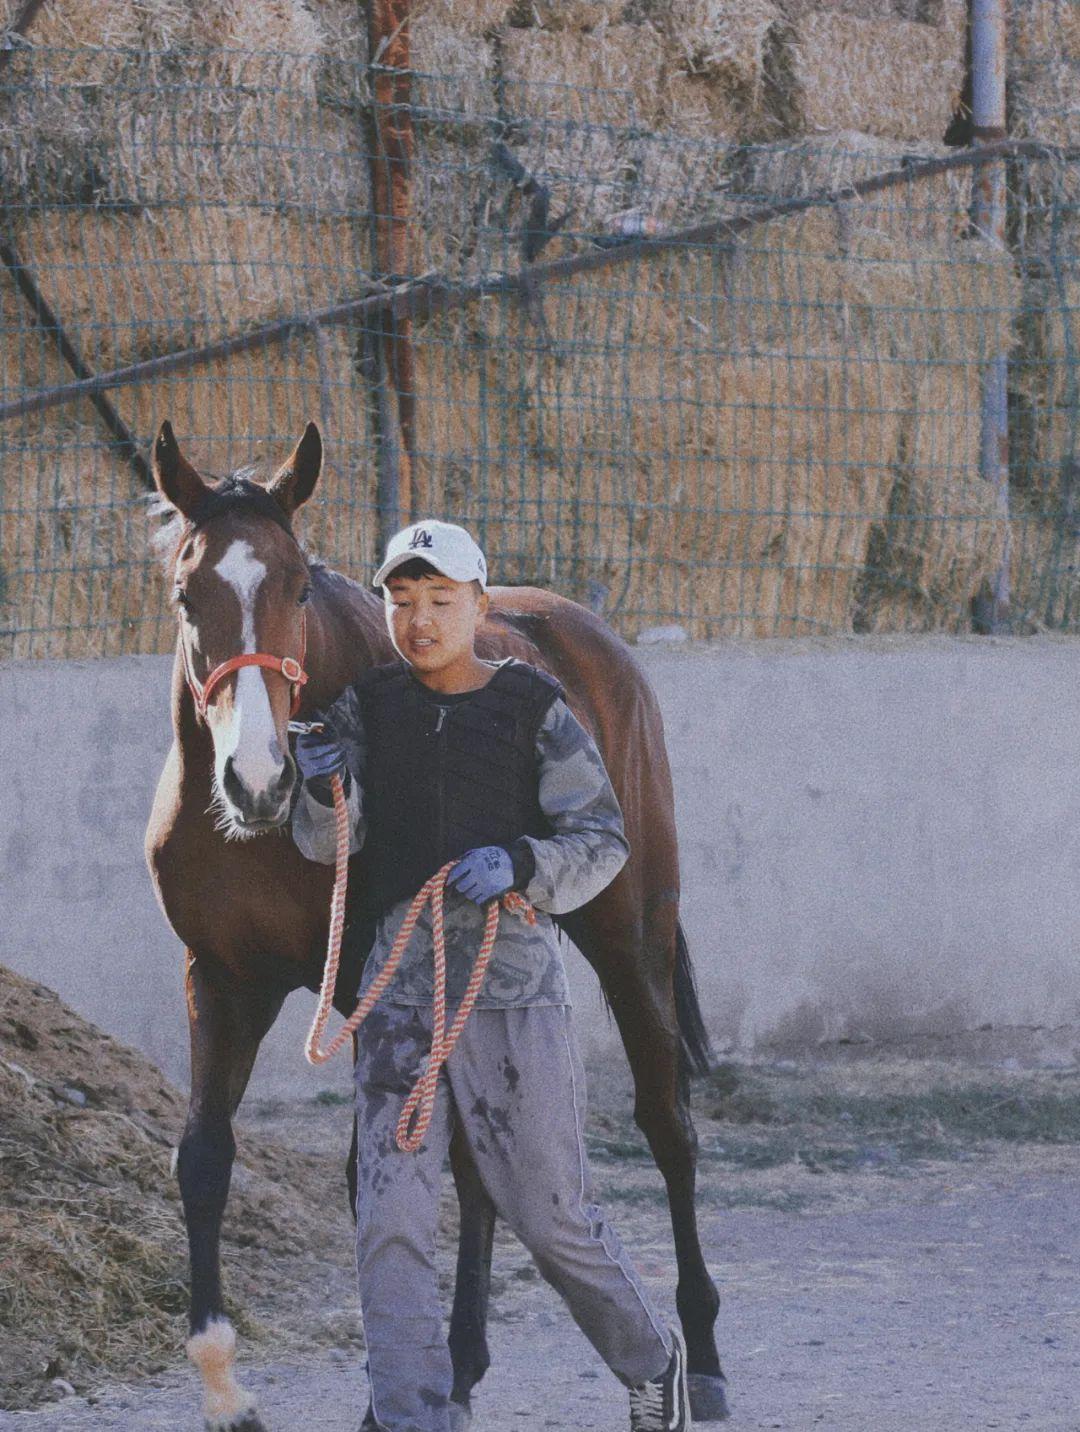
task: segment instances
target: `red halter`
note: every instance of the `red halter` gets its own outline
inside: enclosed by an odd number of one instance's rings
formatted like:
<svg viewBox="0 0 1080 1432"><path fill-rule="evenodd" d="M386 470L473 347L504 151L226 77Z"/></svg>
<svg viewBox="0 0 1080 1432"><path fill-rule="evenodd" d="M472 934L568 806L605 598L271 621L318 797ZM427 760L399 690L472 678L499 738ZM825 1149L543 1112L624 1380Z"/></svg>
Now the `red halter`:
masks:
<svg viewBox="0 0 1080 1432"><path fill-rule="evenodd" d="M302 700L302 687L308 680L308 675L304 670L302 664L306 651L306 611L301 618L300 659L273 656L263 653L248 653L229 658L213 669L204 683L199 683L190 669L186 646L181 635L180 643L185 676L199 715L205 719L209 700L214 688L224 677L243 667L258 666L279 672L290 684L293 689L290 717L295 716Z"/></svg>

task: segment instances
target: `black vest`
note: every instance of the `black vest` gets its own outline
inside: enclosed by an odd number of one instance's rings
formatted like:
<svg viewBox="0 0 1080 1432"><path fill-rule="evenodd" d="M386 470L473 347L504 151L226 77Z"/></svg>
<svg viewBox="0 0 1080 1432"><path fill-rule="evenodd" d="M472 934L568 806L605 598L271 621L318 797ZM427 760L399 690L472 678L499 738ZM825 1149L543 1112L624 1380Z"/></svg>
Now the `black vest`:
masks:
<svg viewBox="0 0 1080 1432"><path fill-rule="evenodd" d="M363 800L367 831L360 861L358 903L367 914L378 915L417 891L443 864L480 845L508 846L523 834L541 837L552 833L539 804L535 742L540 725L563 689L554 678L516 659L497 669L485 688L459 696L443 696L424 687L402 663L373 668L356 683L364 734Z"/></svg>

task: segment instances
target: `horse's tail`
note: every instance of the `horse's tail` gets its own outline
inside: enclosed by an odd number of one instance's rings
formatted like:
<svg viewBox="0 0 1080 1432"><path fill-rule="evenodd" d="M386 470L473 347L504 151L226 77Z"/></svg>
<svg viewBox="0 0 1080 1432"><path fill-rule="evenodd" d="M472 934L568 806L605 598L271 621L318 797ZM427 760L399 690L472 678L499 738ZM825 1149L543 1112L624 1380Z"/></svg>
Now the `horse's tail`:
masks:
<svg viewBox="0 0 1080 1432"><path fill-rule="evenodd" d="M680 1035L680 1060L684 1077L706 1074L713 1067L714 1057L701 1009L690 953L682 925L680 920L676 927L676 956L674 974L674 992L677 1022Z"/></svg>

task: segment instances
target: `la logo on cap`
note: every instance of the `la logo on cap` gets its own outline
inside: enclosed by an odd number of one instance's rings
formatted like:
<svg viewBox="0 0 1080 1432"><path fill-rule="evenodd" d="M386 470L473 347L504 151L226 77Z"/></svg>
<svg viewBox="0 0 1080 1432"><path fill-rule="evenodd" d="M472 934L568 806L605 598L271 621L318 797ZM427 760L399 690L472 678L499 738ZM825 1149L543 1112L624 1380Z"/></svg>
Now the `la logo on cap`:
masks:
<svg viewBox="0 0 1080 1432"><path fill-rule="evenodd" d="M408 545L410 550L414 550L420 548L430 549L433 545L432 535L425 528L418 528L413 534Z"/></svg>

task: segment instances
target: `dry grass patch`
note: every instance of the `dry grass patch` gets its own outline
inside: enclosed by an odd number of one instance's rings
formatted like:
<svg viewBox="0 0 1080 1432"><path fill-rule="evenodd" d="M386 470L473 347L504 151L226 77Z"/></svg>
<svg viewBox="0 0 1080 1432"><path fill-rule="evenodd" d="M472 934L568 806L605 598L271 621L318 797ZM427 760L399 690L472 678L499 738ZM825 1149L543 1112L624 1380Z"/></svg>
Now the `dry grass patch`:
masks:
<svg viewBox="0 0 1080 1432"><path fill-rule="evenodd" d="M699 1199L705 1208L756 1207L790 1212L829 1206L836 1210L879 1205L897 1198L897 1180L940 1179L943 1186L955 1184L958 1166L994 1162L1002 1169L1031 1158L1063 1166L1052 1150L1067 1151L1080 1140L1080 1092L1075 1068L1010 1072L944 1057L904 1058L900 1052L873 1045L847 1053L832 1046L783 1058L724 1061L694 1086L692 1100L699 1141ZM592 1097L587 1137L602 1197L615 1205L665 1205L664 1186L652 1166L645 1140L631 1123L631 1091L605 1069L590 1070Z"/></svg>
<svg viewBox="0 0 1080 1432"><path fill-rule="evenodd" d="M185 1335L186 1251L178 1192L169 1164L184 1118L184 1100L147 1059L84 1022L48 989L0 969L0 1278L0 1407L24 1408L49 1395L49 1379L60 1375L82 1391L108 1375L133 1378L160 1368L180 1355ZM232 1298L246 1305L258 1298L281 1313L256 1321L229 1300L244 1335L270 1345L313 1346L317 1320L299 1326L295 1288L312 1258L334 1258L350 1244L345 1199L327 1198L327 1187L341 1182L340 1160L301 1154L253 1140L244 1140L224 1231L224 1262Z"/></svg>

